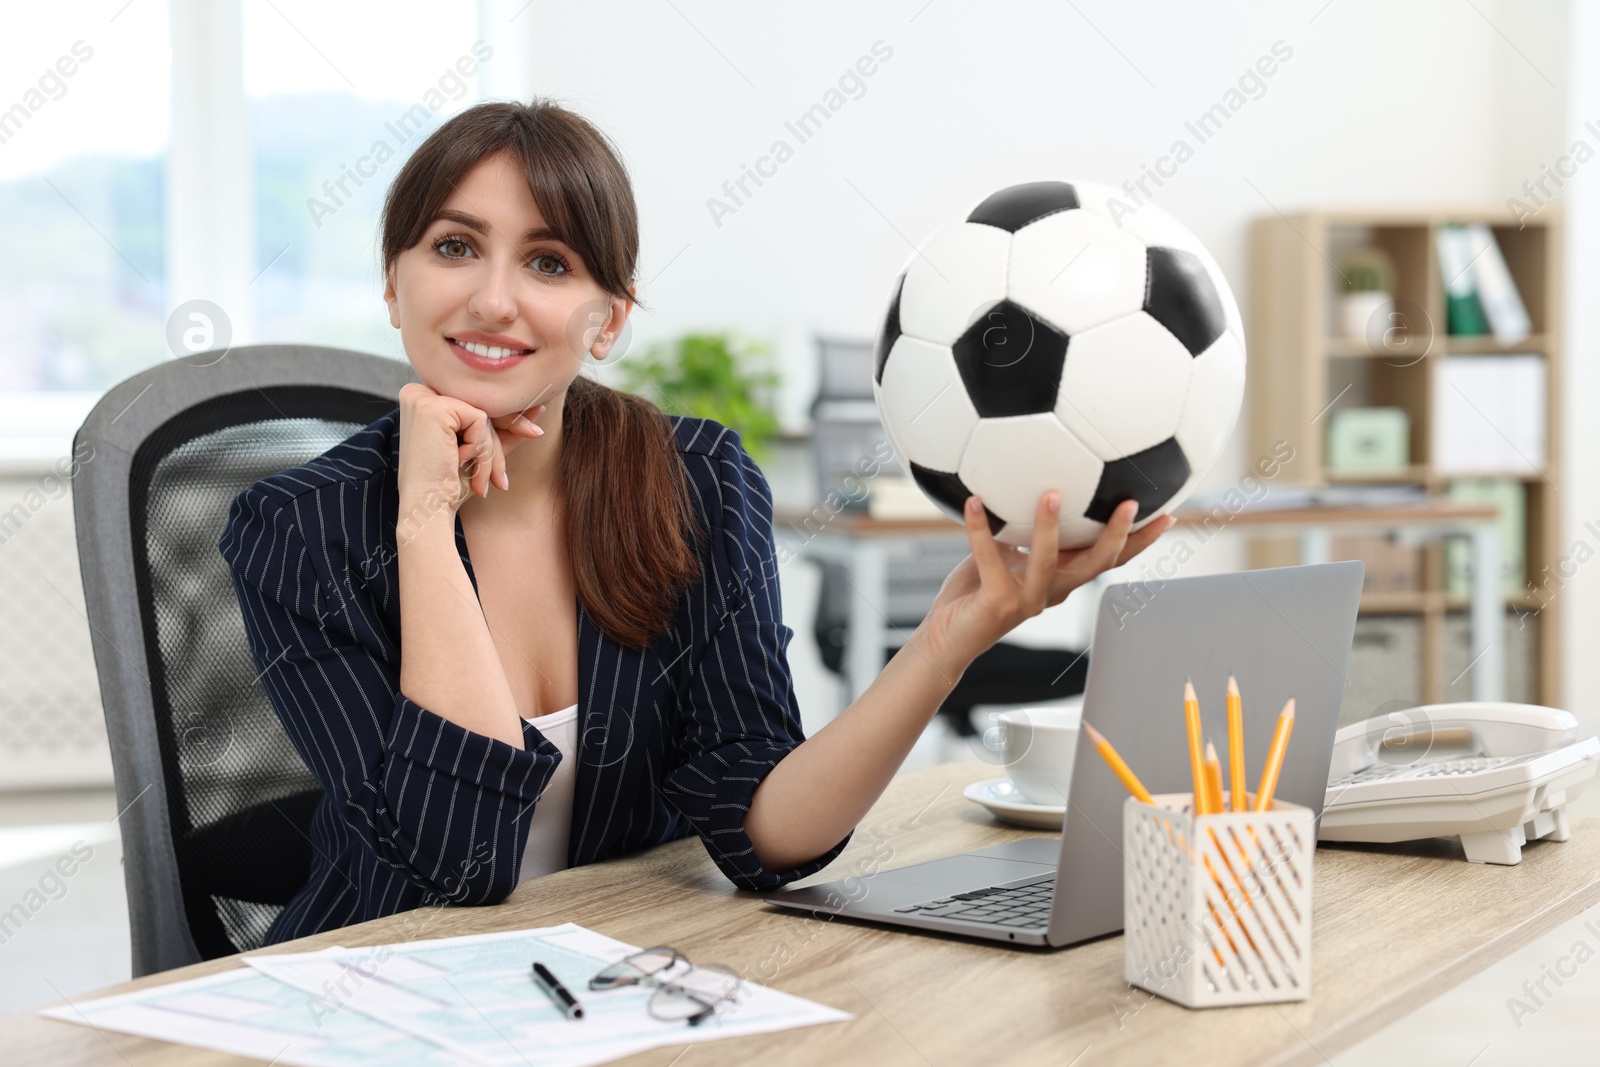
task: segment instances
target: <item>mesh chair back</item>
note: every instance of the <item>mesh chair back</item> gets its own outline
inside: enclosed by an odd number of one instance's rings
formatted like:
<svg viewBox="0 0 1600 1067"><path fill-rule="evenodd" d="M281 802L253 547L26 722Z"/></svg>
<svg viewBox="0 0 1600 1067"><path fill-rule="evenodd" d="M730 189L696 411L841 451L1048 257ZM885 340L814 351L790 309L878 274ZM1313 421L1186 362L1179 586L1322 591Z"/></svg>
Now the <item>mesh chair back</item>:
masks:
<svg viewBox="0 0 1600 1067"><path fill-rule="evenodd" d="M258 479L316 457L395 407L400 386L416 378L407 363L368 354L310 346L239 347L206 367L178 360L146 370L111 390L89 416L75 438L74 456L87 456L74 479L76 526L96 663L111 742L123 837L135 976L259 947L270 924L308 877L311 845L307 830L321 791L284 733L255 669L229 572L217 549L233 497Z"/></svg>

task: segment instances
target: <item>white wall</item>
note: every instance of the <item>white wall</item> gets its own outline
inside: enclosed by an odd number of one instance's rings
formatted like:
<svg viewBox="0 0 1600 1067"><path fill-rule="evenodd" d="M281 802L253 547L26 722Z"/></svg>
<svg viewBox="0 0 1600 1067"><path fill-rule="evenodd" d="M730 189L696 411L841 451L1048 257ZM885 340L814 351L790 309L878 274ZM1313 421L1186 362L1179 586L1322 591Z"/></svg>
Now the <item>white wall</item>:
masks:
<svg viewBox="0 0 1600 1067"><path fill-rule="evenodd" d="M596 121L618 141L633 172L642 212L644 295L656 312L637 316L634 344L692 327L730 325L782 339L789 419L797 420L812 390L809 333L874 335L888 286L916 243L973 199L1018 180L1076 176L1120 186L1186 139L1195 152L1156 193L1155 202L1189 225L1214 252L1248 314L1247 228L1257 215L1324 205L1430 205L1446 202L1502 203L1565 148L1569 58L1566 0L1380 3L1369 0L1113 4L1108 2L984 4L908 0L891 4L818 3L786 18L733 3L588 4L580 12L535 6L529 92L552 93ZM812 139L802 144L783 125L814 103L879 40L893 53ZM1279 40L1293 53L1218 133L1202 144L1184 126L1214 104ZM719 227L706 204L781 137L795 154ZM1597 690L1596 667L1576 665L1600 621L1574 588L1569 613L1569 695L1575 706ZM1238 540L1219 537L1190 562L1188 573L1235 568L1243 558ZM1245 425L1208 482L1231 485L1247 468ZM1600 401L1600 383L1569 369L1570 405ZM1569 455L1569 484L1583 472ZM595 33L627 21L628 33Z"/></svg>
<svg viewBox="0 0 1600 1067"><path fill-rule="evenodd" d="M1600 345L1600 310L1592 296L1600 287L1600 184L1600 161L1591 158L1565 185L1558 195L1567 219L1567 312L1565 319L1564 470L1562 476L1564 513L1561 543L1564 553L1583 543L1591 553L1600 551L1600 537L1589 527L1600 528L1600 422L1593 413L1600 404L1600 367L1595 358ZM1563 688L1567 704L1593 724L1600 716L1600 659L1595 654L1600 635L1600 562L1589 560L1559 592L1565 627ZM1582 127L1586 121L1600 127L1600 76L1593 59L1600 51L1600 11L1592 4L1573 4L1569 37L1570 109L1562 141L1563 151L1581 136L1591 149L1600 150L1600 138Z"/></svg>
<svg viewBox="0 0 1600 1067"><path fill-rule="evenodd" d="M1501 201L1559 145L1563 93L1548 86L1474 7L1447 0L1401 4L1344 0L1289 3L983 5L908 0L891 5L815 4L788 23L735 4L588 5L580 13L535 6L531 90L552 93L586 113L617 139L632 167L642 208L645 276L666 269L645 292L658 311L636 322L639 339L697 325L737 324L759 332L872 334L890 282L915 243L971 199L1019 179L1074 175L1120 184L1166 153L1185 128L1280 38L1294 53L1253 99L1160 190L1156 201L1198 232L1246 298L1246 225L1257 214L1331 203L1425 204L1452 200ZM1564 3L1477 3L1558 86L1565 83ZM894 53L817 136L800 145L783 125L817 100L880 39ZM705 203L781 137L796 146L794 158L718 227ZM595 27L630 22L629 33L594 37Z"/></svg>

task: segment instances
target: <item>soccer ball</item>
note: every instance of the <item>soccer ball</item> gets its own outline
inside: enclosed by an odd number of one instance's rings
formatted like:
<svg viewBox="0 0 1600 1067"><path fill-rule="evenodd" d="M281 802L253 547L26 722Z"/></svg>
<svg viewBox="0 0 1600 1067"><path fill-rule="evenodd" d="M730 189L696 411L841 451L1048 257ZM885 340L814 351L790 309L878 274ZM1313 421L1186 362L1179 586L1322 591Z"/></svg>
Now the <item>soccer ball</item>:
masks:
<svg viewBox="0 0 1600 1067"><path fill-rule="evenodd" d="M1052 487L1061 493L1060 546L1092 544L1117 505L1130 497L1139 502L1135 529L1176 508L1220 455L1237 420L1245 384L1245 348L1238 306L1216 262L1187 228L1150 203L1116 221L1109 207L1118 190L1088 182L1041 181L1011 186L986 198L958 221L937 230L912 256L896 280L875 353L874 395L889 440L925 495L959 523L966 498L975 492L984 502L991 531L1000 542L1027 546L1039 498Z"/></svg>

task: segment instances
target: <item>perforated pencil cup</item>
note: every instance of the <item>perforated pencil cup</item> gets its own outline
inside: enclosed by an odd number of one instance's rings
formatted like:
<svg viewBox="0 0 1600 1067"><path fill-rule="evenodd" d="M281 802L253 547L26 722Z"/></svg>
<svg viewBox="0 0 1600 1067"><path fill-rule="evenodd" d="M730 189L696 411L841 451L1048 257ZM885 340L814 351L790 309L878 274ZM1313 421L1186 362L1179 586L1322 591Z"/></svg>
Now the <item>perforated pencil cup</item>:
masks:
<svg viewBox="0 0 1600 1067"><path fill-rule="evenodd" d="M1125 978L1128 983L1190 1008L1300 1000L1309 997L1311 985L1311 873L1315 842L1311 809L1274 799L1269 810L1192 815L1190 793L1155 795L1153 806L1131 797L1125 802L1123 827Z"/></svg>

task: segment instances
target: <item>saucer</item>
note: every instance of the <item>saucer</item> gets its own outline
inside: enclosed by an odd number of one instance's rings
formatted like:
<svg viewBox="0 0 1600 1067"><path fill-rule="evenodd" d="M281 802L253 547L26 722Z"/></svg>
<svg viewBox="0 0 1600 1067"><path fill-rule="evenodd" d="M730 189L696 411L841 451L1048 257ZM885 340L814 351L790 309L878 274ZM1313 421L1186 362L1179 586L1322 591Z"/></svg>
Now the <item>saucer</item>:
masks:
<svg viewBox="0 0 1600 1067"><path fill-rule="evenodd" d="M1007 776L973 782L963 790L963 796L981 805L1002 821L1033 828L1062 829L1066 806L1041 805L1027 801Z"/></svg>

